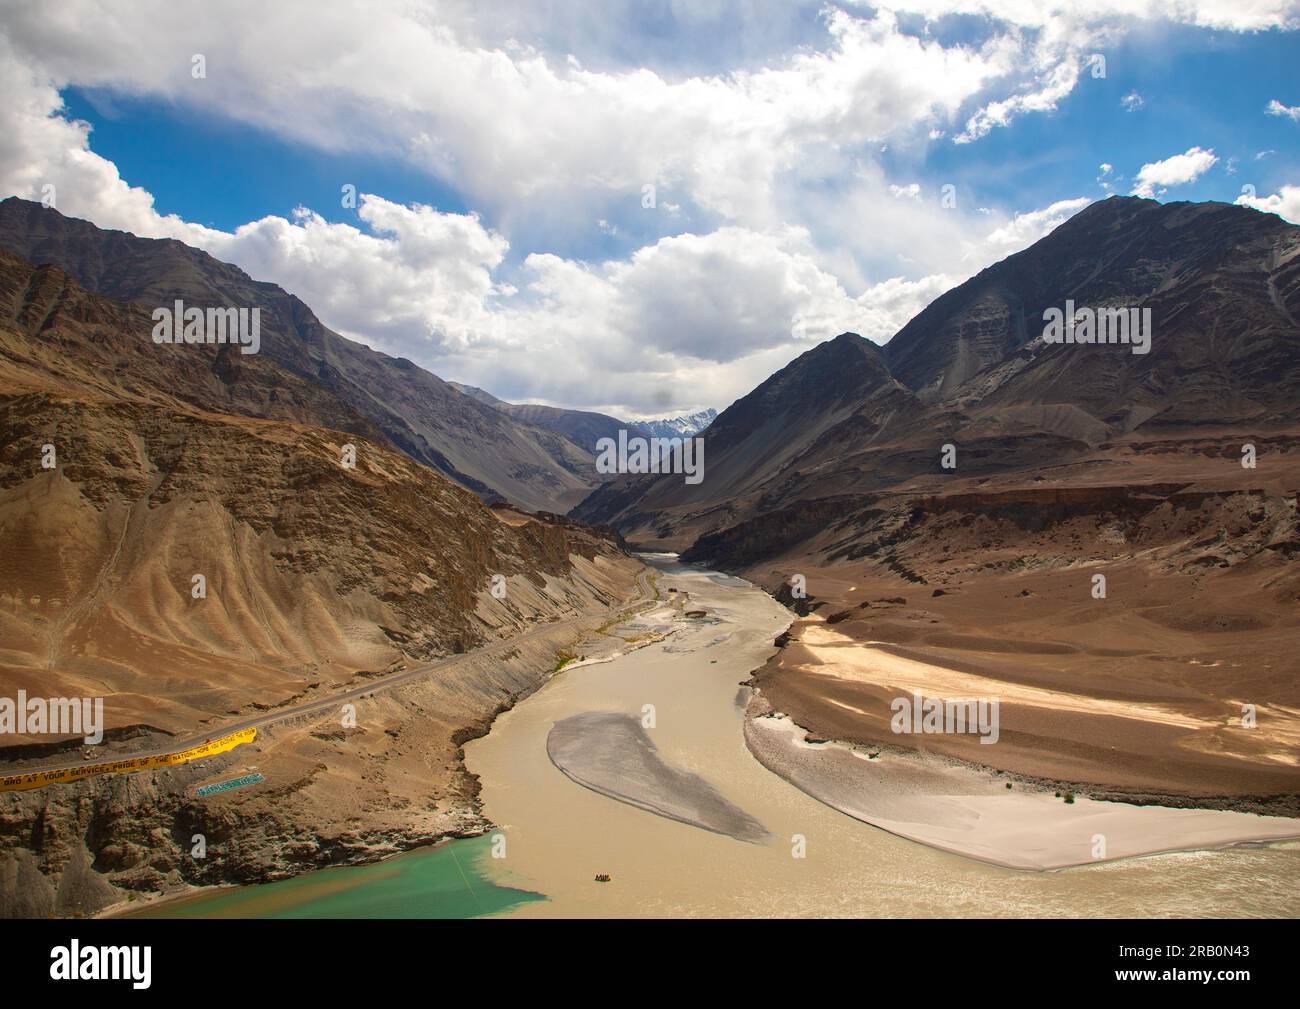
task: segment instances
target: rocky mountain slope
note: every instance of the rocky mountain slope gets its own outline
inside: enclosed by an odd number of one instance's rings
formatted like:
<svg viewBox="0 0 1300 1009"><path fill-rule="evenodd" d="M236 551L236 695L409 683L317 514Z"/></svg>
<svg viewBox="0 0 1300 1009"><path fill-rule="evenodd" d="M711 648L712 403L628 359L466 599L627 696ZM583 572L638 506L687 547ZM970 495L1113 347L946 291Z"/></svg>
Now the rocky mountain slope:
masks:
<svg viewBox="0 0 1300 1009"><path fill-rule="evenodd" d="M237 268L174 240L143 239L124 232L104 230L29 201L12 198L0 202L0 248L36 264L52 264L74 276L85 289L119 301L136 302L150 309L171 305L177 298L194 307L260 307L262 330L261 354L286 371L334 395L342 413L365 419L384 441L417 461L436 468L489 501L503 500L531 510L565 511L598 483L590 455L554 432L516 420L463 394L409 361L380 353L337 335L322 324L307 305L274 284L255 281Z"/></svg>
<svg viewBox="0 0 1300 1009"><path fill-rule="evenodd" d="M1300 515L1300 228L1244 207L1113 198L1087 208L1042 240L937 299L880 349L849 333L810 350L720 415L705 434L705 480L695 487L676 476L620 477L595 491L573 514L616 524L632 541L749 576L801 613L778 655L754 681L771 705L820 737L931 750L1091 794L1279 812L1300 810L1300 673L1292 646L1300 627ZM898 736L891 731L891 698L915 687L1003 699L1003 732L997 747L966 735ZM1075 307L1150 309L1150 353L1134 354L1131 346L1045 343L1044 310Z"/></svg>
<svg viewBox="0 0 1300 1009"><path fill-rule="evenodd" d="M1283 409L1300 373L1292 342L1300 309L1300 262L1296 257L1299 229L1274 215L1222 203L1161 203L1130 197L1116 197L1091 205L1025 251L1007 258L937 299L902 329L884 348L892 373L926 402L950 401L962 405L1034 406L1055 403L1075 405L1119 434L1141 425L1212 422L1233 419L1270 420L1270 410ZM1078 306L1150 308L1154 329L1150 353L1134 355L1121 348L1043 346L1043 311L1069 299Z"/></svg>
<svg viewBox="0 0 1300 1009"><path fill-rule="evenodd" d="M705 477L699 485L687 485L680 474L622 476L603 485L572 510L576 518L615 524L635 541L668 549L685 549L698 538L773 509L793 480L805 479L810 470L820 476L825 469L801 465L806 458L828 456L834 468L842 452L855 453L863 448L895 449L894 437L905 439L913 429L908 423L925 410L912 393L891 377L881 349L854 334L846 334L809 350L719 415L703 434Z"/></svg>
<svg viewBox="0 0 1300 1009"><path fill-rule="evenodd" d="M706 476L697 487L674 477L626 477L603 486L573 510L578 517L616 524L633 539L678 548L742 521L838 496L915 486L936 490L955 478L1037 472L1109 454L1128 438L1233 425L1252 431L1286 429L1300 414L1293 391L1300 386L1300 229L1273 216L1225 204L1167 204L1117 196L1087 208L1026 251L1009 257L934 301L881 349L849 333L809 351L720 415L705 434ZM1069 301L1079 306L1150 309L1154 331L1149 354L1134 354L1130 346L1049 344L1043 341L1043 311ZM955 469L942 467L943 445L955 448Z"/></svg>
<svg viewBox="0 0 1300 1009"><path fill-rule="evenodd" d="M122 887L144 893L181 882L268 878L331 862L371 858L444 835L482 829L458 746L505 703L538 685L553 666L553 650L571 643L573 620L600 622L631 593L636 564L613 535L563 520L486 507L474 493L394 448L371 420L268 354L242 355L230 345L155 345L148 307L92 295L61 269L0 256L0 696L103 697L107 740L95 757L221 726L238 717L297 703L528 629L548 628L541 637L490 663L416 684L373 708L361 732L345 742L335 711L201 766L0 794L0 914L89 913L120 897ZM77 738L5 735L6 770L48 760L89 758ZM267 777L266 787L215 805L195 800L190 786L251 762ZM222 862L179 863L196 816L232 842ZM372 842L353 839L357 811L378 800L386 811L371 821ZM355 448L355 466L343 465L345 444Z"/></svg>

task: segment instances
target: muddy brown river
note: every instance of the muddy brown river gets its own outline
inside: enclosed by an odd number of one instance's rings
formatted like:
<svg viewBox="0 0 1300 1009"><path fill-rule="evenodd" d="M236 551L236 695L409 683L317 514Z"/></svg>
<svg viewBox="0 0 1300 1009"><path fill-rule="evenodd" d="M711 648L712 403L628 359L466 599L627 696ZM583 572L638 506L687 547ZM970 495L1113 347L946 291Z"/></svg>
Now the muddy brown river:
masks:
<svg viewBox="0 0 1300 1009"><path fill-rule="evenodd" d="M760 766L744 746L740 682L773 651L772 639L790 622L786 609L744 581L658 559L660 589L690 593L689 609L704 609L708 618L687 620L667 609L641 618L648 624L675 622L675 634L605 663L570 667L496 721L490 734L466 746L468 767L482 778L484 813L500 827L502 858L484 858L482 870L498 884L544 894L548 899L516 906L505 913L518 916L1293 916L1300 875L1300 843L1171 853L1048 872L1013 871L944 852L881 831L829 808ZM601 712L631 716L644 726L656 756L678 776L697 776L767 830L764 841L744 841L634 805L579 783L549 760L546 741L556 723ZM602 788L618 781L607 773Z"/></svg>

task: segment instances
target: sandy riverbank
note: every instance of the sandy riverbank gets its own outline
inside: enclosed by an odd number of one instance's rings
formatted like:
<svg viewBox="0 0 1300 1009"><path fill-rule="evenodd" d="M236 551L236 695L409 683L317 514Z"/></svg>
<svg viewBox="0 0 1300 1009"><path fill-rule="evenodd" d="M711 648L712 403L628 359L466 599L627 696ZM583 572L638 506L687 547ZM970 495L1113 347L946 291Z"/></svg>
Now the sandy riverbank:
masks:
<svg viewBox="0 0 1300 1009"><path fill-rule="evenodd" d="M794 622L784 647L754 678L771 704L818 737L858 743L888 742L1067 787L1100 799L1300 817L1300 698L1294 653L1295 607L1260 607L1258 628L1245 620L1235 594L1198 593L1195 585L1160 576L1150 564L1107 572L1130 596L1122 607L1079 596L1090 568L1037 569L1030 565L945 575L934 560L921 586L861 562L809 569L807 591L817 608ZM891 701L918 689L926 696L997 698L1001 704L998 744L985 746L973 733L931 734L923 740L894 737L891 728ZM771 588L779 571L746 572ZM1211 604L1221 607L1220 617L1204 614Z"/></svg>
<svg viewBox="0 0 1300 1009"><path fill-rule="evenodd" d="M790 614L767 594L736 579L664 563L664 609L640 618L663 636L612 661L568 667L539 691L497 719L488 735L467 745L467 765L482 781L483 810L508 845L508 856L488 866L498 884L545 893L548 899L509 911L518 916L753 917L1014 917L1291 916L1294 881L1300 877L1300 845L1284 843L1174 852L1153 858L1118 857L1112 844L1108 860L1090 860L1067 872L1016 872L976 853L960 854L941 837L916 838L874 827L803 790L759 762L745 742L748 689L737 687L774 655L773 641L790 623ZM579 785L546 758L547 740L556 725L581 713L618 712L639 722L646 704L656 705L656 724L646 731L665 765L698 776L771 832L764 842L746 843ZM885 780L901 799L941 809L951 796L1000 798L968 780L968 766L938 783L890 759ZM960 818L972 820L983 812L969 805ZM609 874L611 882L592 882L595 873ZM684 618L687 611L705 611L703 619ZM995 780L1005 795L1005 776Z"/></svg>
<svg viewBox="0 0 1300 1009"><path fill-rule="evenodd" d="M766 700L756 692L747 712L744 740L761 764L809 795L851 817L904 838L1006 868L1026 870L1057 869L1165 852L1198 850L1300 838L1300 819L1264 816L1231 811L1144 806L1074 797L1068 804L1061 795L1009 780L1005 775L947 758L893 748L857 746L837 741L809 741L806 732L786 716L773 715Z"/></svg>

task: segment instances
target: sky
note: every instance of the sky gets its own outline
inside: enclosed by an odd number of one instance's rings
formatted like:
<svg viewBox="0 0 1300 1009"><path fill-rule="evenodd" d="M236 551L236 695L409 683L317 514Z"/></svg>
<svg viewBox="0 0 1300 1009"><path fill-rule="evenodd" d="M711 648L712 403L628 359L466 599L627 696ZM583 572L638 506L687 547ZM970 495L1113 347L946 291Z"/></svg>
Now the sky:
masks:
<svg viewBox="0 0 1300 1009"><path fill-rule="evenodd" d="M770 0L544 0L377 3L223 0L0 2L0 195L50 201L62 213L143 236L177 238L297 294L336 332L505 398L646 418L726 406L810 347L847 329L882 344L936 296L1004 257L1025 248L1093 201L1113 195L1234 202L1300 222L1300 0L1095 0L906 0L893 7Z"/></svg>

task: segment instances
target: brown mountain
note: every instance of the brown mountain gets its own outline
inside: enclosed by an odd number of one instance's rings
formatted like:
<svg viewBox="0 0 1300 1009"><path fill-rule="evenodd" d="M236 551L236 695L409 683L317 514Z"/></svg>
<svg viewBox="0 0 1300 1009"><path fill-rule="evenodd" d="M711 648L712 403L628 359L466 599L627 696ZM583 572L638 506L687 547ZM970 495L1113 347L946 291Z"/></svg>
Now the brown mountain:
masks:
<svg viewBox="0 0 1300 1009"><path fill-rule="evenodd" d="M186 685L192 678L210 713L225 710L311 668L345 678L356 670L461 651L484 640L501 621L475 608L500 609L486 592L492 573L568 578L571 555L620 554L618 544L573 524L503 519L461 487L388 447L364 419L339 414L333 397L261 355L242 356L229 346L155 346L147 309L90 294L60 270L0 253L0 386L6 430L0 473L8 676L51 690L46 675L124 684L161 663L178 669L162 685L140 680L140 703L176 712L161 721L182 727L193 704ZM243 685L211 690L208 670L238 664ZM189 579L203 572L215 602L195 607ZM343 444L356 446L356 468L341 466ZM55 468L41 467L44 445L55 446Z"/></svg>
<svg viewBox="0 0 1300 1009"><path fill-rule="evenodd" d="M892 373L927 402L1011 405L1070 404L1119 431L1150 424L1206 423L1230 419L1270 419L1270 410L1292 417L1288 401L1300 373L1293 340L1300 310L1300 262L1295 257L1298 229L1273 215L1222 203L1161 203L1132 197L1114 197L1090 206L1025 251L1007 258L936 300L906 325L885 347ZM1043 310L1063 306L1067 298L1078 306L1150 308L1155 329L1149 355L1098 352L1090 360L1069 345L1043 346Z"/></svg>
<svg viewBox="0 0 1300 1009"><path fill-rule="evenodd" d="M302 301L275 285L250 279L243 271L175 240L143 239L125 232L105 230L32 202L10 197L0 203L0 248L36 264L53 264L76 278L86 289L120 301L136 302L152 309L181 299L190 307L260 307L263 341L260 353L285 370L335 395L340 414L364 419L385 441L416 460L436 468L491 501L504 500L530 510L565 511L597 485L592 457L555 432L523 423L458 392L447 383L405 359L391 357L344 338L325 327Z"/></svg>
<svg viewBox="0 0 1300 1009"><path fill-rule="evenodd" d="M1167 204L1118 196L1089 207L1026 251L1009 257L934 301L880 350L850 333L812 349L720 415L705 435L705 481L694 487L675 477L626 477L600 487L573 511L578 517L616 524L632 538L679 548L740 522L815 502L918 485L938 489L958 476L1025 473L1063 465L1086 467L1091 456L1113 454L1116 440L1242 424L1254 430L1286 428L1300 415L1294 392L1300 383L1300 229L1273 216L1225 204ZM1078 307L1150 309L1154 332L1148 354L1136 354L1128 347L1044 343L1044 309L1064 307L1068 298ZM943 444L957 447L959 464L950 475L939 463Z"/></svg>
<svg viewBox="0 0 1300 1009"><path fill-rule="evenodd" d="M813 348L722 414L705 435L704 480L695 487L674 476L621 478L596 490L574 514L616 524L631 540L741 574L767 587L801 613L778 655L755 677L763 709L784 712L818 737L924 749L1013 772L1041 787L1153 802L1300 813L1300 670L1293 645L1300 628L1300 516L1300 228L1244 207L1114 198L1089 207L1039 242L940 297L881 349L848 334ZM891 731L891 699L914 688L946 695L1002 698L1000 744L985 747L970 735L900 736ZM1131 346L1046 343L1043 312L1068 300L1078 307L1151 309L1151 351L1135 355ZM793 575L806 582L806 598L794 594ZM941 465L950 444L956 468Z"/></svg>
<svg viewBox="0 0 1300 1009"><path fill-rule="evenodd" d="M625 477L604 485L573 511L577 518L616 523L635 539L661 539L674 546L685 545L702 530L724 527L739 518L771 509L786 485L817 465L822 456L848 443L865 444L888 440L899 418L910 416L919 408L912 394L891 377L881 349L854 334L845 334L807 352L720 414L703 434L705 478L701 485L687 485L681 475Z"/></svg>
<svg viewBox="0 0 1300 1009"><path fill-rule="evenodd" d="M261 714L322 702L312 713L259 730L257 744L171 770L107 776L25 792L0 792L0 916L91 912L127 896L183 884L275 879L321 865L370 860L443 837L484 829L460 746L515 697L535 689L555 665L554 653L628 597L638 565L616 538L563 519L490 508L469 490L393 448L374 423L268 354L242 355L229 345L155 345L148 307L91 294L64 271L0 252L0 697L102 697L106 735L102 748L82 748L78 737L8 735L3 750L4 773L166 747ZM238 775L252 766L267 782L217 809L194 795L196 785ZM215 857L196 861L182 842L197 828L211 840ZM343 692L357 711L357 727L340 728ZM413 675L379 693L364 688L408 669ZM459 654L499 640L503 645L484 659ZM355 447L355 467L342 466L346 444ZM500 574L505 595L489 591Z"/></svg>

